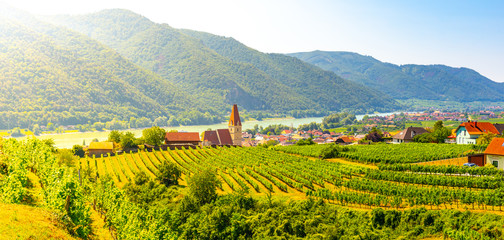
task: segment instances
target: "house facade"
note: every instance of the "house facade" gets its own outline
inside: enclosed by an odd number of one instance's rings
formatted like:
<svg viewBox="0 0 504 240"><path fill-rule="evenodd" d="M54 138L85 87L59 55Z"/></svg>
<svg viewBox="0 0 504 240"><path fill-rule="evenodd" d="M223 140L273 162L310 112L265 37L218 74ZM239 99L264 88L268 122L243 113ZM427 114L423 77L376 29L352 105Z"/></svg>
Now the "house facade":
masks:
<svg viewBox="0 0 504 240"><path fill-rule="evenodd" d="M111 155L114 151L114 147L113 142L91 142L89 145L88 149L88 153L87 153L89 157L95 156L97 157L102 155L105 156Z"/></svg>
<svg viewBox="0 0 504 240"><path fill-rule="evenodd" d="M498 168L502 170L504 170L504 138L494 138L487 148L484 153L485 155L485 164L489 164L488 163L492 164Z"/></svg>
<svg viewBox="0 0 504 240"><path fill-rule="evenodd" d="M499 135L498 129L491 123L487 122L476 122L468 121L470 122L465 122L459 125L457 129L455 130L456 134L456 144L476 144L476 139L480 136L485 133L491 133Z"/></svg>
<svg viewBox="0 0 504 240"><path fill-rule="evenodd" d="M418 135L429 132L427 130L421 127L409 127L398 133L392 137L392 143L406 143L413 142L413 138L417 135Z"/></svg>

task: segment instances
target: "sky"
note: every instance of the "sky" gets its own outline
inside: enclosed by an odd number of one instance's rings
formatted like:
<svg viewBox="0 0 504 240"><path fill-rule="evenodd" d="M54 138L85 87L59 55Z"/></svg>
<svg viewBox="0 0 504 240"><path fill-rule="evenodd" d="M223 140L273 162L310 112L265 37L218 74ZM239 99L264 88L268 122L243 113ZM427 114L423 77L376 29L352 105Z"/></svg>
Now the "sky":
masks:
<svg viewBox="0 0 504 240"><path fill-rule="evenodd" d="M504 82L504 1L498 0L366 0L217 0L140 0L76 0L0 0L14 7L36 14L48 15L57 14L84 14L112 8L128 9L144 16L157 23L166 23L173 27L196 30L233 38L252 48L269 53L287 53L319 50L330 51L348 51L371 56L381 61L397 64L442 64L454 67L465 67L473 69L494 81Z"/></svg>

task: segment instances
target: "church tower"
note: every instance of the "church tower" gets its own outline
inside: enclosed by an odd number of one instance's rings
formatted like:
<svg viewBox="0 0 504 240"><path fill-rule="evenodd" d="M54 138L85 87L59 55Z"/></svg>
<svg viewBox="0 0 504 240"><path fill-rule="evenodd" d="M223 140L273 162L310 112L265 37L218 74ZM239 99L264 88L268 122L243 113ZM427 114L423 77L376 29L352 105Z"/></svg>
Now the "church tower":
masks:
<svg viewBox="0 0 504 240"><path fill-rule="evenodd" d="M238 146L242 146L242 125L237 106L238 105L234 104L232 110L229 121L228 126L229 130L233 143L233 145Z"/></svg>

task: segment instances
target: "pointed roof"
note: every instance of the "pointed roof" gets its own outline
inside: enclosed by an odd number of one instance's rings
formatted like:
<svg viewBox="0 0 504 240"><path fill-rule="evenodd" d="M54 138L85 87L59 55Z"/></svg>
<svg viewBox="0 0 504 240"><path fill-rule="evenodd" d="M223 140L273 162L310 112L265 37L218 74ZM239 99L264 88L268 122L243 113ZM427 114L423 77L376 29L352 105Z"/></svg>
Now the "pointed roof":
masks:
<svg viewBox="0 0 504 240"><path fill-rule="evenodd" d="M504 155L504 138L494 138L488 146L484 153L484 154L499 155Z"/></svg>
<svg viewBox="0 0 504 240"><path fill-rule="evenodd" d="M212 145L220 145L218 146L227 145L233 145L232 139L230 134L229 129L218 129L214 131L205 131L203 135L203 141L208 141Z"/></svg>
<svg viewBox="0 0 504 240"><path fill-rule="evenodd" d="M234 104L232 110L230 118L228 125L229 126L242 126L241 120L239 115L238 110L237 104Z"/></svg>
<svg viewBox="0 0 504 240"><path fill-rule="evenodd" d="M493 133L498 135L499 133L498 129L491 123L489 122L465 122L461 124L460 125L456 130L457 132L459 128L464 127L470 135L479 135L485 133Z"/></svg>
<svg viewBox="0 0 504 240"><path fill-rule="evenodd" d="M393 139L412 140L414 136L429 132L427 130L421 127L409 127L398 133L392 137Z"/></svg>

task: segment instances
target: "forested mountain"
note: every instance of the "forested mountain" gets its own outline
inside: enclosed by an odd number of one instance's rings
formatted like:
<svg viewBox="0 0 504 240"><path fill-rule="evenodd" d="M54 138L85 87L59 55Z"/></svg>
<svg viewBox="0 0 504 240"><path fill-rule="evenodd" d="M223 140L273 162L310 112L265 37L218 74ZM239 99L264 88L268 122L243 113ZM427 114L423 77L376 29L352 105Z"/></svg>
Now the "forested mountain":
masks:
<svg viewBox="0 0 504 240"><path fill-rule="evenodd" d="M277 54L265 54L249 48L232 39L221 37L206 33L175 29L165 24L156 24L141 16L126 10L113 9L82 16L59 16L50 18L51 22L71 28L116 49L121 54L135 63L160 75L190 93L198 96L200 102L211 102L216 106L222 107L223 111L228 110L229 104L235 102L247 110L267 110L277 112L320 110L338 111L344 109L356 110L360 112L390 110L397 107L397 103L387 96L341 78L333 73L322 70L291 57Z"/></svg>
<svg viewBox="0 0 504 240"><path fill-rule="evenodd" d="M0 128L9 128L15 126L26 127L34 123L43 124L50 122L66 125L109 120L115 118L127 120L131 117L143 117L152 118L175 115L192 103L183 91L161 77L132 63L110 48L96 41L75 32L39 21L24 13L12 9L4 10L0 13L0 93Z"/></svg>
<svg viewBox="0 0 504 240"><path fill-rule="evenodd" d="M287 55L296 57L304 61L330 71L334 72L343 78L358 82L388 94L396 99L406 99L449 100L462 102L479 101L504 101L504 84L495 82L481 75L473 70L465 68L454 68L442 65L396 65L382 62L371 57L349 52L335 52L315 51L313 52L293 53Z"/></svg>
<svg viewBox="0 0 504 240"><path fill-rule="evenodd" d="M359 112L388 111L398 108L398 103L384 94L343 79L334 74L291 57L278 54L265 54L249 48L232 39L194 31L175 29L165 24L158 24L128 10L107 10L92 14L79 16L68 16L38 17L4 6L0 6L0 116L0 130L17 126L28 127L34 124L45 125L50 122L65 125L70 125L117 120L128 121L133 118L147 118L151 121L160 117L173 118L184 124L202 124L222 121L231 103L238 103L241 109L251 111L267 111L273 113L290 113L299 116L321 112L348 110Z"/></svg>

